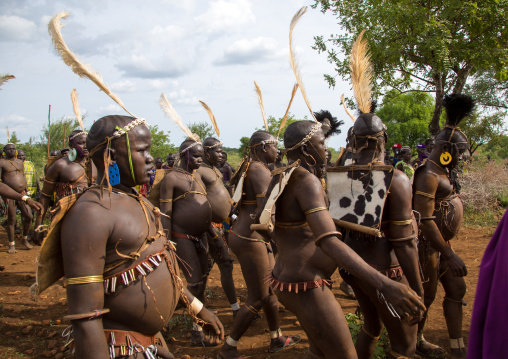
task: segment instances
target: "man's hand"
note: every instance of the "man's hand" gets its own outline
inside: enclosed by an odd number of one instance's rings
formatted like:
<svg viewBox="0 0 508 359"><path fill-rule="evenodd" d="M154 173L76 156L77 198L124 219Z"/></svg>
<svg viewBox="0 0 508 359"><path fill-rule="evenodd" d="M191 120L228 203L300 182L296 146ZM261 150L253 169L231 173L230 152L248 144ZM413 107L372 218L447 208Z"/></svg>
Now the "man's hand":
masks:
<svg viewBox="0 0 508 359"><path fill-rule="evenodd" d="M210 345L217 345L224 340L224 328L217 316L204 307L203 307L201 311L198 313L197 317L205 321L207 324L204 325L203 329L205 337L205 341Z"/></svg>
<svg viewBox="0 0 508 359"><path fill-rule="evenodd" d="M467 269L464 262L463 261L457 254L453 253L449 256L445 258L448 266L452 273L455 277L462 277L467 275Z"/></svg>
<svg viewBox="0 0 508 359"><path fill-rule="evenodd" d="M39 217L43 215L42 214L44 210L42 204L33 200L29 198L29 199L26 200L26 204L30 206L33 209L39 212Z"/></svg>
<svg viewBox="0 0 508 359"><path fill-rule="evenodd" d="M402 319L409 318L409 324L413 325L419 322L423 317L426 308L421 299L409 286L396 282L390 279L386 278L384 285L380 292L384 297L386 301L386 305L391 307L400 317Z"/></svg>

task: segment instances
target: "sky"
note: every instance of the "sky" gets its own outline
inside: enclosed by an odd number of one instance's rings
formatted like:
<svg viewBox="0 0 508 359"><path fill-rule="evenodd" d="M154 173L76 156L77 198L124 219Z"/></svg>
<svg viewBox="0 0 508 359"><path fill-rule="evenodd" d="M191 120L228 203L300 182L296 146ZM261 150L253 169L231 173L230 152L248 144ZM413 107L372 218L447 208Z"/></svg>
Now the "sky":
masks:
<svg viewBox="0 0 508 359"><path fill-rule="evenodd" d="M70 95L73 88L77 89L82 114L86 113L85 126L90 127L94 120L106 115L127 114L90 81L76 76L54 50L47 28L50 19L63 10L71 14L63 21L62 35L69 48L101 75L112 91L119 96L129 111L165 131L170 131L170 141L177 146L184 140L184 134L161 110L158 103L161 93L165 93L185 124L211 121L198 100L208 104L216 117L222 140L227 147L238 147L242 136L249 136L264 125L254 86L254 80L261 86L266 116L283 117L296 79L289 64L288 27L293 16L302 6L311 5L314 1L294 0L101 0L1 0L0 5L0 74L11 74L17 77L0 88L0 143L6 143L6 125L23 143L33 136L38 140L42 127L47 123L50 104L52 121L74 115ZM312 49L314 36L336 34L340 29L334 15L310 8L297 25L293 36L302 77L310 104L314 111L326 109L345 122L341 134L332 138L329 147L337 148L344 145L346 130L353 124L340 104L341 93L351 96L351 85L338 79L334 90L328 87L322 74L333 74L333 65L327 62L326 56ZM299 91L291 106L291 113L299 119L311 115Z"/></svg>

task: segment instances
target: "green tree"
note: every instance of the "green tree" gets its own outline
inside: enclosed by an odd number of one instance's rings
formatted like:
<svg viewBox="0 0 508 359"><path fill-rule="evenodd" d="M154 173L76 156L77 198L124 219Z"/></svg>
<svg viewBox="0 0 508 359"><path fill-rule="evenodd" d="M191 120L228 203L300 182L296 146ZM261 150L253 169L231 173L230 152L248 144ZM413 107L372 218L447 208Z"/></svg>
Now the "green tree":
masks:
<svg viewBox="0 0 508 359"><path fill-rule="evenodd" d="M215 131L211 125L205 122L199 122L195 123L191 123L188 127L192 133L194 133L198 135L202 141L209 137L216 137Z"/></svg>
<svg viewBox="0 0 508 359"><path fill-rule="evenodd" d="M497 136L493 137L483 148L482 153L486 155L490 155L492 159L500 159L504 160L508 159L508 136L504 134Z"/></svg>
<svg viewBox="0 0 508 359"><path fill-rule="evenodd" d="M490 142L493 139L498 138L505 133L504 127L504 122L505 112L499 112L486 116L482 116L477 111L469 118L464 120L461 124L461 128L464 132L467 135L470 147L469 151L471 156L480 146Z"/></svg>
<svg viewBox="0 0 508 359"><path fill-rule="evenodd" d="M276 138L278 134L279 133L279 129L282 123L283 117L278 118L272 117L274 116L269 116L267 119L268 128L268 132L272 133ZM285 131L290 124L294 122L298 121L295 117L295 116L289 113L285 125L281 130L280 132L279 139L283 139L283 138ZM260 128L256 128L256 130L265 130L264 126ZM307 117L303 118L307 120Z"/></svg>
<svg viewBox="0 0 508 359"><path fill-rule="evenodd" d="M163 130L159 130L158 125L151 125L150 128L151 138L152 142L150 150L150 154L154 157L161 157L164 161L168 153L177 151L176 150L175 146L170 143L170 131L164 132Z"/></svg>
<svg viewBox="0 0 508 359"><path fill-rule="evenodd" d="M409 146L415 151L417 144L422 143L431 136L428 131L428 120L432 117L433 109L433 102L432 98L428 93L418 92L413 92L401 94L397 91L393 90L387 93L383 99L383 106L375 112L383 121L387 125L388 141L387 145L390 147L396 143Z"/></svg>
<svg viewBox="0 0 508 359"><path fill-rule="evenodd" d="M75 130L80 129L78 122L75 118L63 117L59 120L51 123L50 131L48 131L48 127L46 124L43 128L40 138L40 143L47 146L49 137L49 151L60 149L68 146L68 137L71 132Z"/></svg>
<svg viewBox="0 0 508 359"><path fill-rule="evenodd" d="M240 148L239 146L238 152L242 157L246 150L246 149L248 146L250 139L249 137L245 137L245 136L240 138Z"/></svg>
<svg viewBox="0 0 508 359"><path fill-rule="evenodd" d="M353 43L359 33L365 28L376 79L375 93L379 96L382 89L395 89L403 93L420 86L418 91L435 93L434 111L429 126L430 134L435 135L440 131L439 123L444 95L448 93L462 93L467 80L486 69L492 69L496 77L506 78L508 74L508 28L506 24L508 1L490 0L475 1L469 0L395 0L315 0L314 8L320 7L322 12L331 11L336 18L342 31L338 34L327 37L316 35L314 49L327 54L329 62L335 64L336 75L324 75L331 87L335 84L335 76L350 80L349 59L340 54L349 55Z"/></svg>
<svg viewBox="0 0 508 359"><path fill-rule="evenodd" d="M466 92L471 94L474 99L483 106L498 109L508 109L508 77L501 75L496 75L496 71L489 69L479 73L471 84L466 84Z"/></svg>
<svg viewBox="0 0 508 359"><path fill-rule="evenodd" d="M13 131L10 138L10 142L17 146L20 142L20 141L17 136L15 131Z"/></svg>

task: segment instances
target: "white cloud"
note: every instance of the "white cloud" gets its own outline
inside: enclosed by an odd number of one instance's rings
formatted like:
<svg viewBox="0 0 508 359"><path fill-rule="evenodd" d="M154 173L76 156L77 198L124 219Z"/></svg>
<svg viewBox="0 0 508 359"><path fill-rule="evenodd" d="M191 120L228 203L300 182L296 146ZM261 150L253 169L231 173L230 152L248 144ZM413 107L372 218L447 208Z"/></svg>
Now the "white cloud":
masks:
<svg viewBox="0 0 508 359"><path fill-rule="evenodd" d="M164 27L160 25L157 25L151 29L150 33L152 36L150 37L160 37L161 40L172 41L178 40L184 37L185 33L184 28L174 25L170 25Z"/></svg>
<svg viewBox="0 0 508 359"><path fill-rule="evenodd" d="M149 85L150 89L155 90L161 90L169 88L174 88L179 86L179 85L178 81L174 80L169 80L171 81L160 79L156 79L154 80L149 80Z"/></svg>
<svg viewBox="0 0 508 359"><path fill-rule="evenodd" d="M170 8L172 8L176 7L181 8L187 11L188 12L190 12L194 10L196 6L196 4L195 0L162 0L162 3L171 5L170 6Z"/></svg>
<svg viewBox="0 0 508 359"><path fill-rule="evenodd" d="M190 71L193 68L192 61L184 57L184 56L176 58L171 56L161 56L153 60L144 55L138 55L134 54L128 59L115 66L126 74L126 76L142 78L150 78L154 79L161 78L176 78Z"/></svg>
<svg viewBox="0 0 508 359"><path fill-rule="evenodd" d="M119 105L115 104L110 104L110 105L98 107L100 108L94 112L101 114L108 113L106 114L117 113L123 113L124 111Z"/></svg>
<svg viewBox="0 0 508 359"><path fill-rule="evenodd" d="M255 17L252 11L252 6L248 0L218 0L211 3L209 9L204 13L194 18L198 28L198 32L210 34L224 31L237 29L255 21Z"/></svg>
<svg viewBox="0 0 508 359"><path fill-rule="evenodd" d="M216 65L245 64L276 59L283 57L287 55L287 49L279 47L277 43L274 39L265 37L259 37L254 39L243 39L235 42L227 48L226 48L222 57L213 62Z"/></svg>
<svg viewBox="0 0 508 359"><path fill-rule="evenodd" d="M37 26L34 22L18 16L14 15L0 15L0 41L29 41L33 40L34 35L36 31Z"/></svg>
<svg viewBox="0 0 508 359"><path fill-rule="evenodd" d="M135 83L129 80L125 80L125 81L116 82L111 85L111 90L114 92L123 93L127 93L136 91L136 87Z"/></svg>

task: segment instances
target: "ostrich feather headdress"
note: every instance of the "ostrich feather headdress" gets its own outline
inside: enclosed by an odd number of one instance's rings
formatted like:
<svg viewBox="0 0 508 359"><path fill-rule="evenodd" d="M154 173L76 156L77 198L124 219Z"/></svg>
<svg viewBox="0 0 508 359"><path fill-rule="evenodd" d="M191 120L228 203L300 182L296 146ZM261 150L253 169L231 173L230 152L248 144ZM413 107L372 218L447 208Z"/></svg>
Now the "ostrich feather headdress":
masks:
<svg viewBox="0 0 508 359"><path fill-rule="evenodd" d="M87 135L88 133L84 130L84 126L79 105L78 94L76 89L71 90L71 99L73 107L73 110L75 114L76 120L77 120L80 127L81 127L81 131L71 136L69 140L72 140L77 137L81 135Z"/></svg>
<svg viewBox="0 0 508 359"><path fill-rule="evenodd" d="M15 79L15 77L14 75L6 74L4 75L0 75L0 86L1 86L6 82L12 79Z"/></svg>

